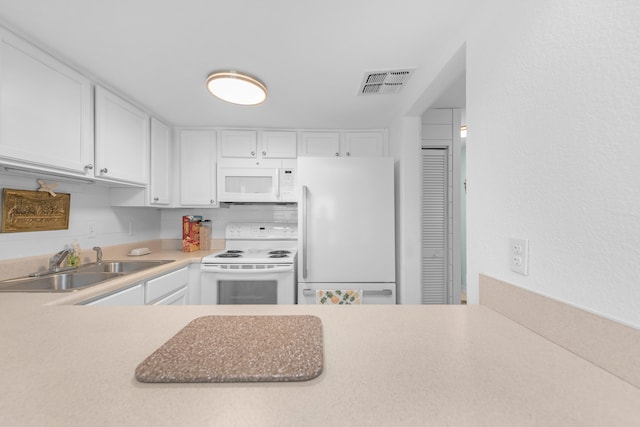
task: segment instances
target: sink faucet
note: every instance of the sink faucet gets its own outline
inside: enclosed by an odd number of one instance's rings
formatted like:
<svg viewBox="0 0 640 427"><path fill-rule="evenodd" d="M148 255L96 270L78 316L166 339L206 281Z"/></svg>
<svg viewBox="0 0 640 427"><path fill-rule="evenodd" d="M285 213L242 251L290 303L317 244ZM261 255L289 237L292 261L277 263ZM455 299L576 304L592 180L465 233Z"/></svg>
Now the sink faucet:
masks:
<svg viewBox="0 0 640 427"><path fill-rule="evenodd" d="M65 260L68 255L72 252L71 249L66 249L57 253L51 258L50 263L49 270L53 272L56 272L60 270L62 262Z"/></svg>
<svg viewBox="0 0 640 427"><path fill-rule="evenodd" d="M96 246L96 247L91 248L96 252L97 259L96 261L99 265L102 261L102 250L101 248Z"/></svg>

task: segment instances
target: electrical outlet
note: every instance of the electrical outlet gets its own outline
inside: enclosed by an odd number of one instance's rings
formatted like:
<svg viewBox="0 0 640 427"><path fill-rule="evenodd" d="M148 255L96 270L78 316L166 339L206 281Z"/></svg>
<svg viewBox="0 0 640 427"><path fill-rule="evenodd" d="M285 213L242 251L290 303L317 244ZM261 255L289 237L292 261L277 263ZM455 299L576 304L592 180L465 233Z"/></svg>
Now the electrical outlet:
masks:
<svg viewBox="0 0 640 427"><path fill-rule="evenodd" d="M89 222L88 225L88 237L91 238L95 238L97 233L96 232L96 223L92 222Z"/></svg>
<svg viewBox="0 0 640 427"><path fill-rule="evenodd" d="M528 273L529 256L528 239L510 238L510 262L511 270L526 276Z"/></svg>

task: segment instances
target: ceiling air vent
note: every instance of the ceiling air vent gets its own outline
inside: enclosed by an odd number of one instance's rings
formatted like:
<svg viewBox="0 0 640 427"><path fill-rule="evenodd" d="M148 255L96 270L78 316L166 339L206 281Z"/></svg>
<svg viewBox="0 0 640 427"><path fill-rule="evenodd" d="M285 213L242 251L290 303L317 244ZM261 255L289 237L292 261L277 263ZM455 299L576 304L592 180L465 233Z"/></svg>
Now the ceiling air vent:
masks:
<svg viewBox="0 0 640 427"><path fill-rule="evenodd" d="M394 93L398 93L414 71L414 69L404 69L402 70L378 71L365 73L362 82L360 86L359 95L387 94Z"/></svg>

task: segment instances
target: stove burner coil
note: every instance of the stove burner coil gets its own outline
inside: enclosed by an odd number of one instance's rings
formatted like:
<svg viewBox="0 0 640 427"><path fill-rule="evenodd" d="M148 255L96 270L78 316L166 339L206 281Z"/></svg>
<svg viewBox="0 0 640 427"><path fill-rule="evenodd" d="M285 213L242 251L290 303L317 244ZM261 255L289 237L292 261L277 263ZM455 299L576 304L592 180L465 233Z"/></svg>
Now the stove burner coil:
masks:
<svg viewBox="0 0 640 427"><path fill-rule="evenodd" d="M277 254L273 254L269 255L269 258L287 258L288 256L287 254L281 253L275 253Z"/></svg>
<svg viewBox="0 0 640 427"><path fill-rule="evenodd" d="M286 250L274 250L269 252L269 255L286 255L291 253L290 251Z"/></svg>
<svg viewBox="0 0 640 427"><path fill-rule="evenodd" d="M228 252L217 255L216 254L216 258L237 258L242 256L238 253L233 253Z"/></svg>
<svg viewBox="0 0 640 427"><path fill-rule="evenodd" d="M233 254L240 254L245 252L241 250L240 250L227 250L226 253Z"/></svg>

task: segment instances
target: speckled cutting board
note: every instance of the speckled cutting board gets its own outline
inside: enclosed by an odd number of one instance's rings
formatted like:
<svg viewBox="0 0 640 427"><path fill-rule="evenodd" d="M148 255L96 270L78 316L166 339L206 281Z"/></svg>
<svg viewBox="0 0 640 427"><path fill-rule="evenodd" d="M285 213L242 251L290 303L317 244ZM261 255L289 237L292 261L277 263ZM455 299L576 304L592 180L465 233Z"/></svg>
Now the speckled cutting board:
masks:
<svg viewBox="0 0 640 427"><path fill-rule="evenodd" d="M191 322L137 366L135 376L138 381L148 383L267 382L305 381L317 377L323 370L323 345L321 320L317 316L301 315L284 316L206 316L195 319Z"/></svg>

